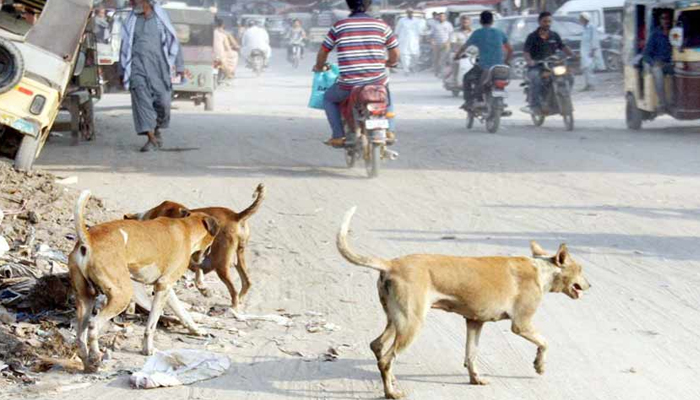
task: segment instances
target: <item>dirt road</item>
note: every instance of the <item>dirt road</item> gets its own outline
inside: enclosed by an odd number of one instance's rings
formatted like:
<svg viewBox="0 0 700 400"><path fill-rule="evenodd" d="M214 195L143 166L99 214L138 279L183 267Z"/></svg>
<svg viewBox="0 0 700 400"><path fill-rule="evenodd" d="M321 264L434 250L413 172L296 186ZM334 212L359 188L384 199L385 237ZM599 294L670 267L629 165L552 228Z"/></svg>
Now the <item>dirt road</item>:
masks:
<svg viewBox="0 0 700 400"><path fill-rule="evenodd" d="M594 287L580 302L555 293L547 296L535 322L550 344L547 374L537 377L532 366L536 348L511 333L508 322L487 324L482 339L479 365L490 386L470 387L463 363L465 323L457 316L432 311L420 337L394 367L400 386L413 399L700 399L700 239L699 127L661 118L637 134L624 130L624 105L611 80L605 96L588 94L575 96L577 129L567 134L559 117L547 121L543 129L533 129L528 118L517 110L523 103L517 85L510 86L514 116L504 121L502 131L492 136L481 125L467 133L458 102L430 76L394 77L393 87L400 126L399 160L388 165L377 180L366 180L363 169L345 170L343 155L320 144L328 132L322 113L307 109L310 75L305 69L293 73L280 61L260 79L243 71L233 86L217 92L217 113L206 113L190 104L178 103L166 141L167 152L138 154L141 139L133 135L128 96L108 96L98 107L100 138L95 142L72 148L67 138L52 141L38 165L60 175L78 175L80 188L89 188L111 208L126 212L144 210L167 198L193 206L218 205L245 208L257 183L264 182L270 192L261 212L254 218L249 263L254 284L244 312L255 314L294 313L291 328L264 322L243 324L222 316L225 325L238 327L246 336L221 329L208 348L228 353L234 366L221 378L187 387L138 392L139 399L372 399L382 396L380 380L368 343L382 331L384 320L375 292L376 273L347 265L335 251L334 237L343 213L352 205L359 205L352 241L364 252L390 257L412 252L476 255L528 254L528 240L535 239L552 252L560 242L567 242ZM59 395L71 399L122 399L133 394L124 375ZM157 346L203 348L205 344L185 337L177 330L158 332ZM213 275L206 278L218 295L208 300L191 291L189 299L207 307L228 302L224 286ZM137 345L114 355L124 368L138 369L144 362ZM317 317L318 313L341 330L309 334L304 324ZM339 360L330 363L318 358L331 346L341 349Z"/></svg>

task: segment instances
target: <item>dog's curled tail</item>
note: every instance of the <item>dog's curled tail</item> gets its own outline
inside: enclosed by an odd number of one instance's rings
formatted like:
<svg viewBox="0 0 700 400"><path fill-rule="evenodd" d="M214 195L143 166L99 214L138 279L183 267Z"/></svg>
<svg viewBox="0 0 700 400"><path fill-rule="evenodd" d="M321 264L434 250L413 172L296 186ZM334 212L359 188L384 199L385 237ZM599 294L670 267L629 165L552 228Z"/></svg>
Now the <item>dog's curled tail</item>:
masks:
<svg viewBox="0 0 700 400"><path fill-rule="evenodd" d="M266 193L266 189L264 183L260 183L257 187L253 195L255 199L253 203L239 214L240 221L245 221L258 211L262 203L265 198Z"/></svg>
<svg viewBox="0 0 700 400"><path fill-rule="evenodd" d="M347 238L351 221L356 211L357 207L353 207L345 214L344 219L337 237L337 247L342 256L348 261L353 264L366 267L380 271L387 271L389 267L385 260L375 257L369 257L360 255L351 250L348 243Z"/></svg>
<svg viewBox="0 0 700 400"><path fill-rule="evenodd" d="M79 247L79 254L76 262L83 276L88 280L87 270L88 258L90 251L90 247L88 231L86 227L83 215L86 205L91 195L90 190L84 190L80 195L76 203L74 214L74 221Z"/></svg>

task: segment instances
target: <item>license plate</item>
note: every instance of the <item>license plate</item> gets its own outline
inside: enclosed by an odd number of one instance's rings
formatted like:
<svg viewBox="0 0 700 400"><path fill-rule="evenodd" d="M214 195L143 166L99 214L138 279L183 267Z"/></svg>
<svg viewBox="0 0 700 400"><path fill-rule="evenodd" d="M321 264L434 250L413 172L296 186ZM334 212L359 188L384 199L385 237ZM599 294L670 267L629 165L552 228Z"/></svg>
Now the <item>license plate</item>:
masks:
<svg viewBox="0 0 700 400"><path fill-rule="evenodd" d="M504 91L493 91L492 93L492 97L502 98L506 98L508 97L508 93Z"/></svg>
<svg viewBox="0 0 700 400"><path fill-rule="evenodd" d="M379 129L388 129L389 127L389 121L386 119L372 119L365 121L365 125L366 129L370 130Z"/></svg>

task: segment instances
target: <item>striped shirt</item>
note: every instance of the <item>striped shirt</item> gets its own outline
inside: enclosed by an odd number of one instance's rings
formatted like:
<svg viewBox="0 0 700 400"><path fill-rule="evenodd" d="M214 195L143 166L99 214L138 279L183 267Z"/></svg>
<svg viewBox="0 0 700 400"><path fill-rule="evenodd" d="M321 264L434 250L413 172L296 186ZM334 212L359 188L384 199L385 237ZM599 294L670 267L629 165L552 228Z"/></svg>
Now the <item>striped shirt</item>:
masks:
<svg viewBox="0 0 700 400"><path fill-rule="evenodd" d="M345 90L349 90L356 86L363 86L375 84L386 84L388 80L386 72L386 50L398 47L398 42L391 28L384 22L378 19L372 18L366 14L358 13L336 23L329 32L322 46L329 52L337 48L340 73L339 86Z"/></svg>

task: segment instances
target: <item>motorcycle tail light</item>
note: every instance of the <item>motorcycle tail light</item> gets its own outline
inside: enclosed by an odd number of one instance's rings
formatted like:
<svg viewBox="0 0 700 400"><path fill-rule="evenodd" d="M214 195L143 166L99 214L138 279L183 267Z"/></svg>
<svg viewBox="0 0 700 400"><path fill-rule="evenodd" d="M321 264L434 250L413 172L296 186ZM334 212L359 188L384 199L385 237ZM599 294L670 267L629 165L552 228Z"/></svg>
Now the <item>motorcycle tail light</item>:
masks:
<svg viewBox="0 0 700 400"><path fill-rule="evenodd" d="M494 83L494 87L498 89L504 89L508 86L509 82L510 81L504 80L495 80Z"/></svg>
<svg viewBox="0 0 700 400"><path fill-rule="evenodd" d="M560 66L556 66L553 68L553 72L555 76L561 76L566 74L567 72L567 67L563 65L558 65Z"/></svg>
<svg viewBox="0 0 700 400"><path fill-rule="evenodd" d="M368 103L367 106L367 111L368 111L373 115L381 115L385 113L387 108L386 105L378 103Z"/></svg>
<svg viewBox="0 0 700 400"><path fill-rule="evenodd" d="M46 103L46 99L45 97L41 95L36 95L38 96L35 96L30 106L29 110L32 114L36 115L40 115L42 112Z"/></svg>

